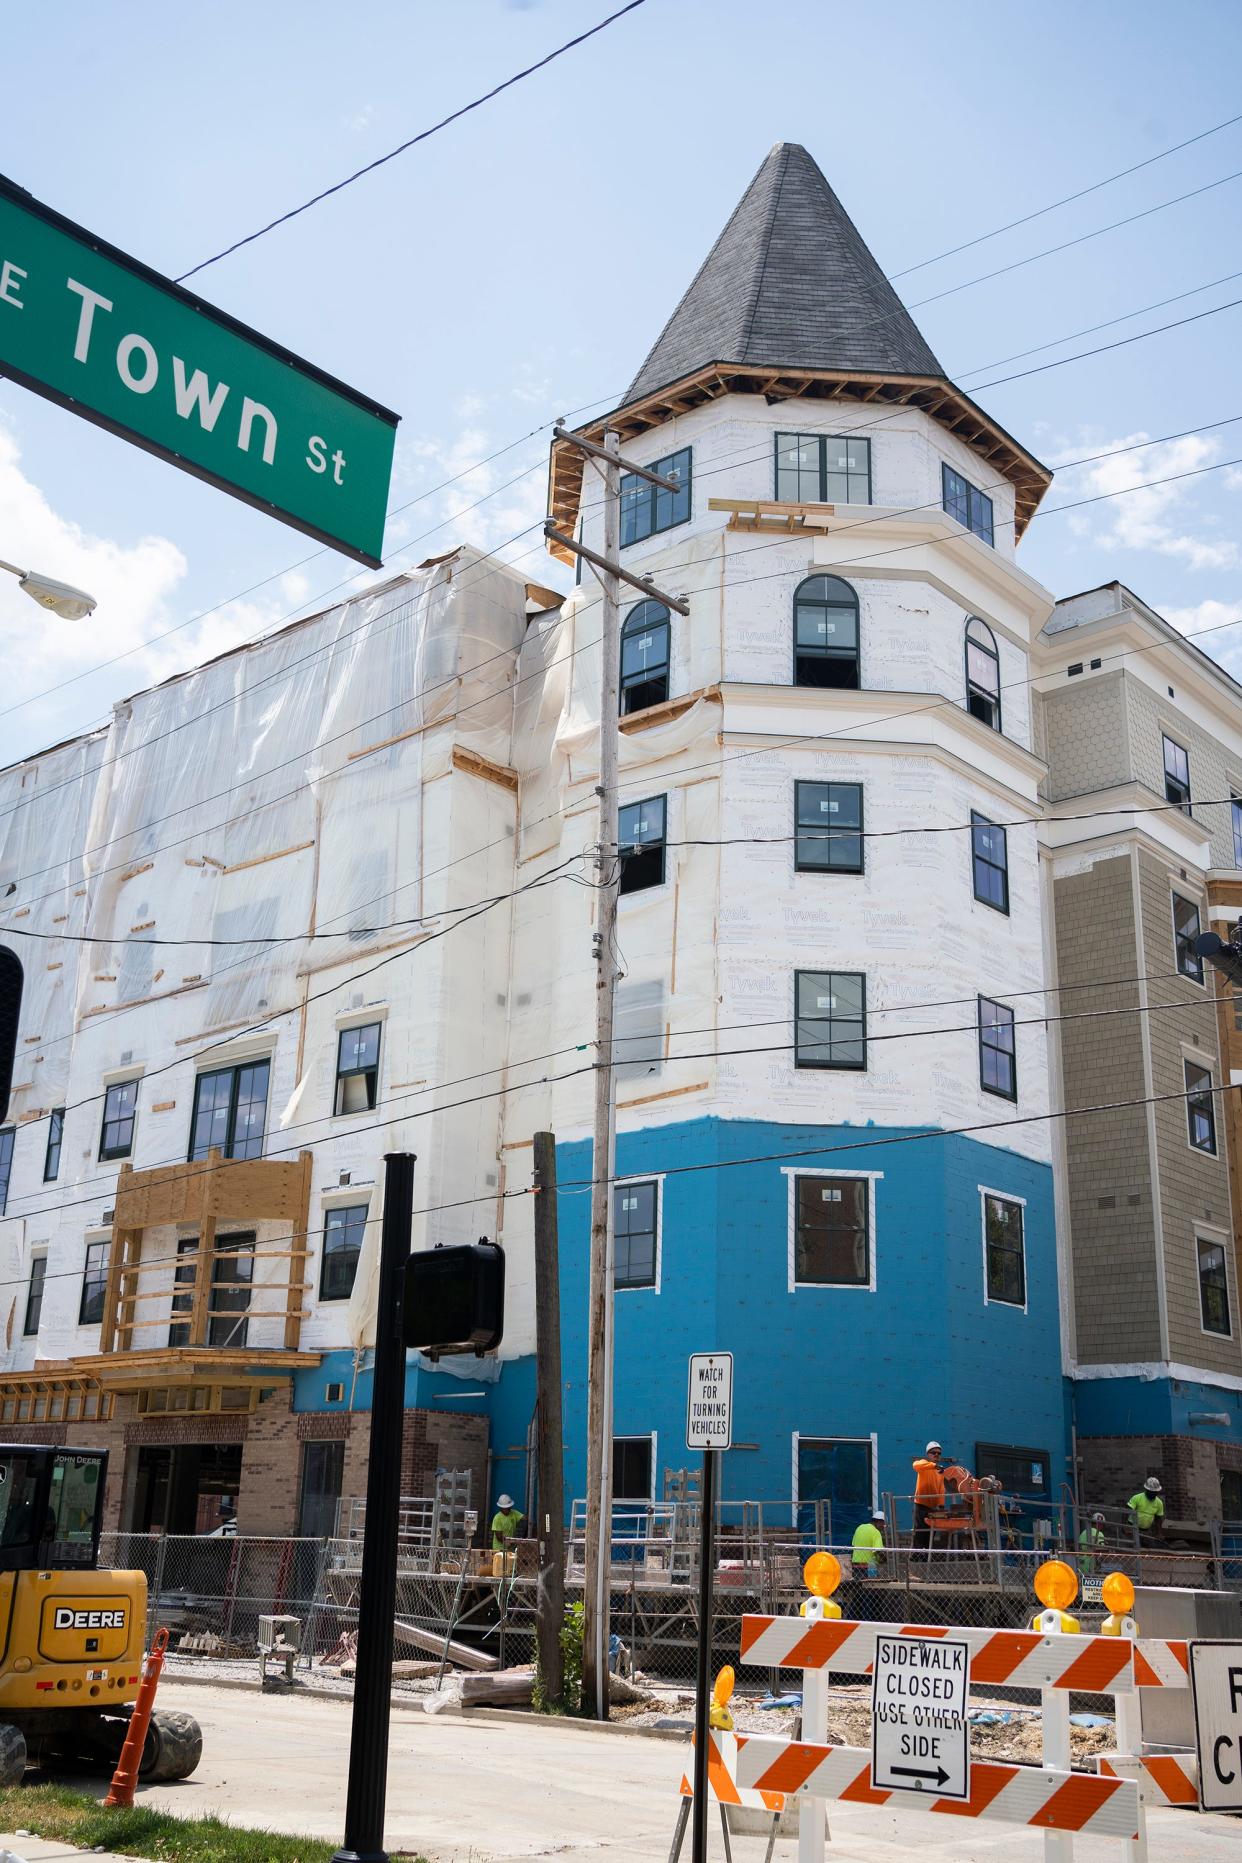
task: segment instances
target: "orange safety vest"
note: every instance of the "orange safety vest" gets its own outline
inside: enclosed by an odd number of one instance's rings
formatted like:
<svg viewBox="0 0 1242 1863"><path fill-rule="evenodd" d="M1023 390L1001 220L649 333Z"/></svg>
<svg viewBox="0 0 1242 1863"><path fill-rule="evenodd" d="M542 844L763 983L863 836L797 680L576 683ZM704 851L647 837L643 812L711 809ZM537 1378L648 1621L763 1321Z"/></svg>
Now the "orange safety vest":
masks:
<svg viewBox="0 0 1242 1863"><path fill-rule="evenodd" d="M915 1502L922 1506L938 1506L943 1504L945 1496L945 1484L943 1472L937 1463L927 1458L917 1458L913 1463L916 1479Z"/></svg>

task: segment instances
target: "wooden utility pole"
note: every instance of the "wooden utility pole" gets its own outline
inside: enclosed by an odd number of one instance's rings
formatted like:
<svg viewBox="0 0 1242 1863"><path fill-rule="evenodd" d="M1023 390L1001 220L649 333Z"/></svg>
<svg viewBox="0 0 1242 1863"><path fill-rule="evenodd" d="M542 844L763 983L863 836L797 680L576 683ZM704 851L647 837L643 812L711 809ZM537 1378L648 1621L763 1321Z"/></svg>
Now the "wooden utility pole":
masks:
<svg viewBox="0 0 1242 1863"><path fill-rule="evenodd" d="M602 591L600 724L599 839L595 854L598 877L596 928L592 942L596 970L595 1067L588 1327L588 1418L582 1706L584 1713L607 1720L612 1491L614 1231L612 1185L615 1174L614 1006L617 975L616 926L621 860L618 825L619 687L620 628L619 585L622 581L686 615L690 610L686 599L670 596L619 564L621 468L673 493L678 484L620 456L618 435L606 430L602 446L556 425L554 440L572 445L592 459L604 480L602 556L545 523L545 534L591 564Z"/></svg>
<svg viewBox="0 0 1242 1863"><path fill-rule="evenodd" d="M563 1705L564 1682L561 1634L565 1622L563 1446L560 1306L555 1137L551 1132L536 1132L533 1143L536 1330L538 1510L539 1571L536 1609L539 1671L545 1705L560 1709Z"/></svg>

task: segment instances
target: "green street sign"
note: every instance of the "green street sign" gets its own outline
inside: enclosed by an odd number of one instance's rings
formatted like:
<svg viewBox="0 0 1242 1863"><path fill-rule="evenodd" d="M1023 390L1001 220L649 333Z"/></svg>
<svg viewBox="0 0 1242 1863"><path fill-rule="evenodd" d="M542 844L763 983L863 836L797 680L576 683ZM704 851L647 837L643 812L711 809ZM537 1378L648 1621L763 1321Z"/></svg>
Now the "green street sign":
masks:
<svg viewBox="0 0 1242 1863"><path fill-rule="evenodd" d="M0 373L366 564L379 566L398 417L56 213L0 176Z"/></svg>

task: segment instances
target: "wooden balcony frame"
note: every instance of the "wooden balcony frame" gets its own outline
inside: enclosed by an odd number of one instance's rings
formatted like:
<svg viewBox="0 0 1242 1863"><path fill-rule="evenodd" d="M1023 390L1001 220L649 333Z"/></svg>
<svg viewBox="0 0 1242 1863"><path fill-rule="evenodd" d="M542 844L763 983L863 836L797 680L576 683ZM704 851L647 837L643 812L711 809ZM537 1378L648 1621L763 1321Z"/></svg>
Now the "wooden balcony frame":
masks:
<svg viewBox="0 0 1242 1863"><path fill-rule="evenodd" d="M285 1294L283 1314L250 1309L249 1319L284 1318L284 1350L296 1352L299 1348L308 1255L312 1154L303 1150L296 1160L226 1160L217 1148L205 1158L139 1172L122 1164L115 1202L101 1332L101 1354L133 1352L135 1331L171 1323L164 1315L149 1321L138 1317L138 1302L151 1298L168 1299L177 1291L175 1268L194 1265L194 1281L179 1290L192 1296L190 1312L185 1316L191 1348L207 1348L210 1320L217 1316L210 1307L220 1223L248 1225L277 1220L288 1224L287 1246L266 1250L256 1241L255 1258L288 1259L287 1280L263 1285L263 1291ZM156 1225L192 1225L198 1230L198 1247L170 1261L169 1285L139 1292L137 1282L144 1266L142 1255L144 1231Z"/></svg>

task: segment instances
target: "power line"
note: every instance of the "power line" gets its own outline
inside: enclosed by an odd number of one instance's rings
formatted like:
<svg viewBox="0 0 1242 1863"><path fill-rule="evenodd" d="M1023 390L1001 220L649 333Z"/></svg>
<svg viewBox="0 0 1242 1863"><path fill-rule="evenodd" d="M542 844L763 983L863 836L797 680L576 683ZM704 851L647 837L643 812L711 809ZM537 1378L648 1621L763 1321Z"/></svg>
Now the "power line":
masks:
<svg viewBox="0 0 1242 1863"><path fill-rule="evenodd" d="M1242 121L1242 116L1236 116L1139 162L987 232L887 277L890 284L903 277L965 251L1082 198L1225 130Z"/></svg>
<svg viewBox="0 0 1242 1863"><path fill-rule="evenodd" d="M357 170L191 268L175 280L180 283L306 212L319 203L349 186L488 102L582 44L643 4L645 0L629 0L626 4L588 29L567 41L534 63L499 83L486 92Z"/></svg>

